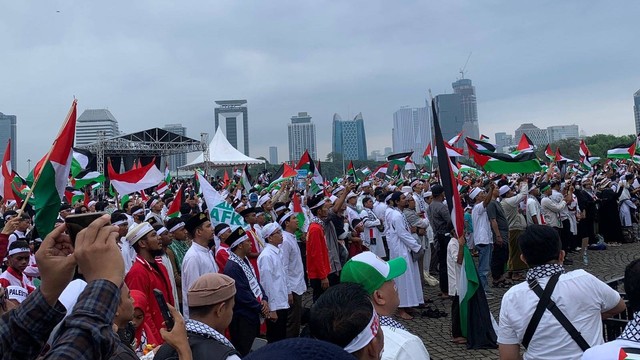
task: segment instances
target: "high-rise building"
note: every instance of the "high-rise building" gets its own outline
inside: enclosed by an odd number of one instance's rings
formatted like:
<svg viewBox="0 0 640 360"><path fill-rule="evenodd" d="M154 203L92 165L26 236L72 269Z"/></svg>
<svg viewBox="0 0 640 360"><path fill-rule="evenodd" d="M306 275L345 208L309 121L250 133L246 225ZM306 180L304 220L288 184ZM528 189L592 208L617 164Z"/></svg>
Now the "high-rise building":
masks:
<svg viewBox="0 0 640 360"><path fill-rule="evenodd" d="M245 100L222 100L214 102L219 106L214 109L215 125L215 130L216 132L221 122L220 116L224 122L222 129L223 133L231 145L249 157L249 143L248 120L248 110L246 105L247 101ZM238 118L239 114L243 116L239 120Z"/></svg>
<svg viewBox="0 0 640 360"><path fill-rule="evenodd" d="M577 139L580 137L578 125L560 125L558 126L550 126L547 128L548 142L553 143L565 139Z"/></svg>
<svg viewBox="0 0 640 360"><path fill-rule="evenodd" d="M638 90L638 91L634 93L634 108L635 126L636 134L640 134L640 90Z"/></svg>
<svg viewBox="0 0 640 360"><path fill-rule="evenodd" d="M16 165L17 157L17 117L14 115L6 115L0 112L0 159L4 159L3 158L6 148L7 143L11 138L11 166L13 170L17 171Z"/></svg>
<svg viewBox="0 0 640 360"><path fill-rule="evenodd" d="M499 133L495 133L495 139L497 148L499 152L504 152L509 151L504 148L508 148L514 145L513 140L513 135L509 134L506 134L506 132L497 132Z"/></svg>
<svg viewBox="0 0 640 360"><path fill-rule="evenodd" d="M462 95L454 93L455 94L445 94L437 95L436 99L439 121L444 141L447 141L457 135L463 130L464 122L464 113L462 105ZM455 146L463 146L462 140ZM466 134L470 137L472 135Z"/></svg>
<svg viewBox="0 0 640 360"><path fill-rule="evenodd" d="M187 153L179 154L170 155L167 159L170 171L174 172L180 167L186 165L187 161ZM186 136L186 127L185 127L178 123L179 124L168 124L164 126L164 130L177 134L177 135Z"/></svg>
<svg viewBox="0 0 640 360"><path fill-rule="evenodd" d="M514 142L519 142L521 138L523 133L527 135L534 145L539 146L544 146L549 142L548 137L548 133L546 129L541 129L531 123L524 123L519 126L515 131Z"/></svg>
<svg viewBox="0 0 640 360"><path fill-rule="evenodd" d="M362 113L359 113L353 120L343 121L341 117L336 113L333 117L332 146L332 152L335 154L342 154L345 160L367 160L367 149L364 123Z"/></svg>
<svg viewBox="0 0 640 360"><path fill-rule="evenodd" d="M315 124L311 121L312 117L306 112L299 112L297 116L291 116L291 122L288 126L288 128L289 161L298 161L307 149L312 159L317 159L316 134Z"/></svg>
<svg viewBox="0 0 640 360"><path fill-rule="evenodd" d="M476 139L479 139L479 130L476 95L474 87L471 80L462 78L452 83L452 86L455 94L460 94L462 97L461 101L464 117L463 129L466 136Z"/></svg>
<svg viewBox="0 0 640 360"><path fill-rule="evenodd" d="M75 140L75 146L82 146L97 142L100 136L100 132L102 132L105 139L121 135L118 128L118 122L108 109L87 109L77 118Z"/></svg>
<svg viewBox="0 0 640 360"><path fill-rule="evenodd" d="M423 164L424 162L422 155L428 144L431 140L431 125L429 108L425 107L419 108L402 107L402 108L393 113L392 145L394 153L413 151L412 160L417 164Z"/></svg>
<svg viewBox="0 0 640 360"><path fill-rule="evenodd" d="M278 148L275 146L270 146L269 149L269 163L272 164L277 164L279 163L278 158Z"/></svg>

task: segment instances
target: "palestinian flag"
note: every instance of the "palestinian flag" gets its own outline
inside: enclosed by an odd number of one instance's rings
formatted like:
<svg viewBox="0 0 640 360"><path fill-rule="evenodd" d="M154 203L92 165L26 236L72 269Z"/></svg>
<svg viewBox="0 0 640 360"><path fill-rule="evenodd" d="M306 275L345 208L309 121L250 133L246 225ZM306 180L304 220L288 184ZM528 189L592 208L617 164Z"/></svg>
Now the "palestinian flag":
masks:
<svg viewBox="0 0 640 360"><path fill-rule="evenodd" d="M88 168L90 163L94 156L90 151L83 149L73 148L73 157L71 167L71 176L75 178L80 173Z"/></svg>
<svg viewBox="0 0 640 360"><path fill-rule="evenodd" d="M74 100L63 125L48 154L39 161L36 165L28 178L31 187L33 191L35 216L34 221L35 226L38 233L42 238L46 237L54 227L55 222L59 214L61 200L64 196L72 161L73 153L72 149L74 140L76 125L77 108L77 101Z"/></svg>
<svg viewBox="0 0 640 360"><path fill-rule="evenodd" d="M534 150L534 145L527 135L523 133L516 149L516 153L529 152L533 152Z"/></svg>
<svg viewBox="0 0 640 360"><path fill-rule="evenodd" d="M462 138L463 132L462 130L461 132L452 138L446 143L451 146L455 146L456 143Z"/></svg>
<svg viewBox="0 0 640 360"><path fill-rule="evenodd" d="M445 147L447 151L448 156L451 157L458 157L463 156L463 154L464 150L462 148L458 148L450 145L447 143L445 143ZM438 149L434 147L434 151L433 156L437 156L438 154Z"/></svg>
<svg viewBox="0 0 640 360"><path fill-rule="evenodd" d="M227 171L225 170L227 169L223 169L224 174L223 177L223 188L227 188L230 184L231 182Z"/></svg>
<svg viewBox="0 0 640 360"><path fill-rule="evenodd" d="M157 185L164 179L164 175L155 165L154 161L152 161L148 164L125 172L119 175L113 168L110 159L108 165L108 172L109 180L117 192L121 195L129 194L149 188Z"/></svg>
<svg viewBox="0 0 640 360"><path fill-rule="evenodd" d="M483 167L484 171L500 174L523 173L533 173L541 170L541 166L534 152L524 152L517 154L487 153L480 153L473 148L473 144L467 142L469 150L469 154L474 160L478 164Z"/></svg>
<svg viewBox="0 0 640 360"><path fill-rule="evenodd" d="M619 352L618 357L619 360L640 360L640 350L639 348L635 348L623 347L625 348L620 348Z"/></svg>
<svg viewBox="0 0 640 360"><path fill-rule="evenodd" d="M5 204L7 200L11 200L15 198L12 190L11 185L13 181L13 172L11 164L11 139L9 139L2 161L0 173L0 195L3 199L2 200Z"/></svg>
<svg viewBox="0 0 640 360"><path fill-rule="evenodd" d="M614 159L631 159L635 153L636 148L636 144L635 140L630 144L626 145L626 144L619 145L607 151L607 158Z"/></svg>
<svg viewBox="0 0 640 360"><path fill-rule="evenodd" d="M369 176L371 173L371 169L370 171L369 167L365 167L361 169L361 172L364 174L362 175Z"/></svg>
<svg viewBox="0 0 640 360"><path fill-rule="evenodd" d="M359 183L359 179L357 175L356 170L353 164L353 161L350 161L347 167L346 171L346 175L348 176L352 176L354 180L354 182Z"/></svg>
<svg viewBox="0 0 640 360"><path fill-rule="evenodd" d="M580 165L583 169L587 170L591 170L592 169L591 156L590 152L583 138L580 142L579 152L580 158Z"/></svg>
<svg viewBox="0 0 640 360"><path fill-rule="evenodd" d="M392 154L387 157L387 161L391 163L392 164L397 165L401 167L404 167L406 163L406 159L411 157L413 153L413 151L409 151L411 152L406 152L402 153Z"/></svg>
<svg viewBox="0 0 640 360"><path fill-rule="evenodd" d="M295 170L306 170L308 175L311 174L313 181L310 186L311 195L314 195L321 191L323 186L324 181L322 176L320 172L320 162L318 162L317 168L313 160L306 149L305 151L297 165L296 164Z"/></svg>
<svg viewBox="0 0 640 360"><path fill-rule="evenodd" d="M555 158L555 162L570 162L574 160L564 157L561 153L559 146L556 150Z"/></svg>
<svg viewBox="0 0 640 360"><path fill-rule="evenodd" d="M297 176L297 172L290 166L286 163L283 163L279 169L274 176L279 176L270 183L266 190L270 191L274 187L279 184L285 181L293 179Z"/></svg>
<svg viewBox="0 0 640 360"><path fill-rule="evenodd" d="M423 154L423 157L425 161L425 166L429 168L431 168L432 164L432 154L431 143L429 143L426 148Z"/></svg>
<svg viewBox="0 0 640 360"><path fill-rule="evenodd" d="M167 211L167 218L172 218L179 217L180 215L180 209L182 204L183 194L183 189L184 185L180 187L176 193L174 198L170 205L170 206Z"/></svg>
<svg viewBox="0 0 640 360"><path fill-rule="evenodd" d="M296 215L296 217L298 221L298 232L300 232L301 237L303 234L301 233L306 232L307 229L306 218L302 208L300 198L297 192L294 192L294 194L292 198L293 207L293 211Z"/></svg>
<svg viewBox="0 0 640 360"><path fill-rule="evenodd" d="M172 178L170 173L169 166L167 162L165 162L165 164L164 179L158 185L156 189L156 193L158 194L162 194L168 190L169 190Z"/></svg>
<svg viewBox="0 0 640 360"><path fill-rule="evenodd" d="M106 179L102 173L95 171L83 170L75 176L77 177L72 177L70 180L71 185L75 188L78 189L82 188L87 185L94 183L104 183Z"/></svg>
<svg viewBox="0 0 640 360"><path fill-rule="evenodd" d="M251 186L252 180L251 176L248 170L248 166L245 164L242 170L241 179L243 187L244 187L244 191L247 192L251 189L252 185Z"/></svg>
<svg viewBox="0 0 640 360"><path fill-rule="evenodd" d="M373 172L373 176L381 179L385 179L386 178L389 165L388 163L384 163L376 168Z"/></svg>
<svg viewBox="0 0 640 360"><path fill-rule="evenodd" d="M467 145L473 147L474 150L481 153L493 153L496 151L496 147L492 144L488 142L481 140L477 140L470 138L467 137L466 140Z"/></svg>
<svg viewBox="0 0 640 360"><path fill-rule="evenodd" d="M84 202L85 193L79 190L77 190L73 188L66 188L65 191L65 198L67 201L67 203L73 206L79 202Z"/></svg>
<svg viewBox="0 0 640 360"><path fill-rule="evenodd" d="M467 349L474 349L497 348L497 336L493 325L493 321L485 294L479 281L477 270L467 246L463 247L464 254L461 273L458 279L458 286L460 306L460 323L463 336L467 338ZM447 156L438 160L441 182L445 191L446 201L451 213L451 219L456 233L464 235L464 214L460 197L453 175L451 161ZM442 136L434 101L432 107L436 147L440 149L441 153L445 153L445 146Z"/></svg>
<svg viewBox="0 0 640 360"><path fill-rule="evenodd" d="M480 171L480 170L470 166L462 164L461 166L460 164L459 171L461 173L467 173L471 174L475 176L480 176L482 175L482 171Z"/></svg>
<svg viewBox="0 0 640 360"><path fill-rule="evenodd" d="M481 134L480 139L482 141L488 141L489 139L489 137L483 134Z"/></svg>
<svg viewBox="0 0 640 360"><path fill-rule="evenodd" d="M13 179L11 183L11 191L13 195L13 199L17 202L18 207L22 207L22 205L26 197L30 190L25 179L23 178L14 171L13 174ZM28 203L33 204L33 196Z"/></svg>
<svg viewBox="0 0 640 360"><path fill-rule="evenodd" d="M544 153L547 158L551 161L555 161L555 154L552 150L549 143L546 147Z"/></svg>
<svg viewBox="0 0 640 360"><path fill-rule="evenodd" d="M220 223L225 223L229 225L234 229L240 226L245 228L247 225L242 218L234 209L211 185L200 172L196 171L196 176L200 184L200 188L205 202L210 213L211 224L214 226Z"/></svg>

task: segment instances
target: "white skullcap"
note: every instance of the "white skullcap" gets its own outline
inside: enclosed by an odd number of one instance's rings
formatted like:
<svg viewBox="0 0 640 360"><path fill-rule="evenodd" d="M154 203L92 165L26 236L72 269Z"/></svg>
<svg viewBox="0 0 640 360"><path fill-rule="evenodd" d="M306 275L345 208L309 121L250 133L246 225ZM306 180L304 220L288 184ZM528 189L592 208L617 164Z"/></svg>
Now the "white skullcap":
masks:
<svg viewBox="0 0 640 360"><path fill-rule="evenodd" d="M277 223L273 222L267 224L263 227L261 231L261 235L263 239L267 239L270 236L277 231L282 229L280 225Z"/></svg>
<svg viewBox="0 0 640 360"><path fill-rule="evenodd" d="M261 196L258 201L256 205L258 207L260 207L269 200L271 199L271 195L270 194L266 194L262 196Z"/></svg>
<svg viewBox="0 0 640 360"><path fill-rule="evenodd" d="M345 187L341 185L340 186L332 191L332 195L336 195L339 192L345 189Z"/></svg>
<svg viewBox="0 0 640 360"><path fill-rule="evenodd" d="M349 200L350 198L357 197L358 195L352 191L350 192L349 193L346 198L346 200Z"/></svg>
<svg viewBox="0 0 640 360"><path fill-rule="evenodd" d="M432 196L432 192L431 191L427 191L426 193L425 191L424 197L430 197Z"/></svg>
<svg viewBox="0 0 640 360"><path fill-rule="evenodd" d="M479 187L475 187L469 194L469 196L471 200L475 200L475 199L482 191L483 190Z"/></svg>
<svg viewBox="0 0 640 360"><path fill-rule="evenodd" d="M504 185L500 187L499 191L499 195L502 196L507 193L507 192L511 190L509 186L508 185Z"/></svg>
<svg viewBox="0 0 640 360"><path fill-rule="evenodd" d="M413 191L411 186L403 186L400 191L404 193L411 193Z"/></svg>
<svg viewBox="0 0 640 360"><path fill-rule="evenodd" d="M371 185L369 181L366 181L362 183L361 186L362 187L372 186Z"/></svg>
<svg viewBox="0 0 640 360"><path fill-rule="evenodd" d="M140 239L150 232L154 230L152 225L147 222L143 222L138 224L129 230L126 236L126 238L129 242L130 245L134 245Z"/></svg>

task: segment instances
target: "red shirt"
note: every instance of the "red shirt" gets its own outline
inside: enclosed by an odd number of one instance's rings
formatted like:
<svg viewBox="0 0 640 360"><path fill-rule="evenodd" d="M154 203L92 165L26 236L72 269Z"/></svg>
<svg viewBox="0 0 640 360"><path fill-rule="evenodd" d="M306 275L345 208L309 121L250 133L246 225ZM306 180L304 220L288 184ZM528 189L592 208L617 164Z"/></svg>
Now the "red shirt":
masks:
<svg viewBox="0 0 640 360"><path fill-rule="evenodd" d="M6 289L9 286L18 286L24 288L30 294L36 289L31 283L27 276L22 273L17 273L19 272L14 269L10 267L0 275L0 286Z"/></svg>
<svg viewBox="0 0 640 360"><path fill-rule="evenodd" d="M229 257L229 253L228 251L229 247L230 246L223 242L221 242L220 245L215 254L215 261L218 267L219 271L219 273L223 273L224 269Z"/></svg>
<svg viewBox="0 0 640 360"><path fill-rule="evenodd" d="M159 272L140 256L137 256L133 265L125 277L125 282L131 290L138 290L144 293L148 300L150 310L145 313L145 322L153 333L153 338L161 340L160 330L164 321L158 304L155 298L153 291L155 289L162 291L166 302L171 305L175 304L173 297L168 272L158 257L156 260L157 267L161 270Z"/></svg>
<svg viewBox="0 0 640 360"><path fill-rule="evenodd" d="M317 223L311 223L308 228L306 249L307 255L307 270L309 279L323 279L327 278L330 272L330 268L328 250L326 243L325 235L323 227Z"/></svg>
<svg viewBox="0 0 640 360"><path fill-rule="evenodd" d="M255 253L259 253L261 252L261 248L259 247L258 240L254 235L255 231L252 226L252 228L248 231L246 233L250 240L251 238L251 252ZM260 279L260 275L258 269L257 257L255 258L248 258L255 272L257 280L259 281ZM264 246L264 244L261 245Z"/></svg>

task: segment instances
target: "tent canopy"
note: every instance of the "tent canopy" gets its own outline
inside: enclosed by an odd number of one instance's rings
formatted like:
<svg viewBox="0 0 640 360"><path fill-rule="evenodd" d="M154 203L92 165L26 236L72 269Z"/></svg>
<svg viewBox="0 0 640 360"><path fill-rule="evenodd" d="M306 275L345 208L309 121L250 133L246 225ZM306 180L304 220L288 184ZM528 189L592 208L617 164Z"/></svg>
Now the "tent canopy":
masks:
<svg viewBox="0 0 640 360"><path fill-rule="evenodd" d="M232 146L228 141L222 131L221 127L218 128L208 148L209 154L209 162L204 162L204 155L200 154L195 160L184 166L180 167L181 170L189 170L197 168L202 168L207 166L212 167L222 167L226 166L263 164L265 161L252 158L245 155Z"/></svg>

